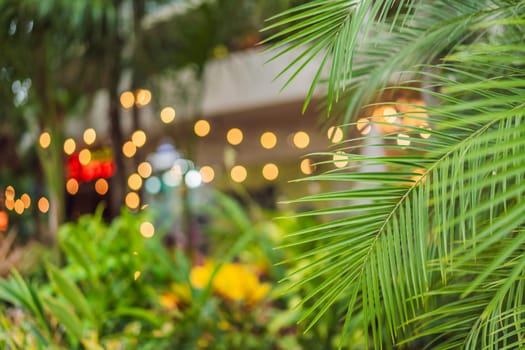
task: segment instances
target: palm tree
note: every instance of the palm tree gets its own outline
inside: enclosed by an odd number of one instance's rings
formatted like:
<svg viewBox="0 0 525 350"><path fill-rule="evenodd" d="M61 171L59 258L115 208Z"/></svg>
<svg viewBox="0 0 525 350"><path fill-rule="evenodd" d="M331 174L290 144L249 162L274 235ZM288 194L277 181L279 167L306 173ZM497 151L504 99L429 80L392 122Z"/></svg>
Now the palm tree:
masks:
<svg viewBox="0 0 525 350"><path fill-rule="evenodd" d="M324 216L324 223L296 233L289 244L300 245L323 242L297 259L308 259L309 264L296 272L301 278L296 287L316 280L319 284L302 303L315 301L303 318L312 326L337 301L345 300L347 306L340 314L344 327L342 346L349 343L349 335L357 327L365 331L370 348L507 349L525 348L525 134L525 44L525 0L361 0L315 0L275 16L268 29L286 27L269 39L271 49L297 52L297 61L282 72L293 77L316 56L324 57L305 102L306 107L316 87L326 88L326 116L340 122L347 136L327 157L336 156L332 162L344 167L299 181L326 181L344 183L344 190L305 197L299 200L345 203L302 215Z"/></svg>

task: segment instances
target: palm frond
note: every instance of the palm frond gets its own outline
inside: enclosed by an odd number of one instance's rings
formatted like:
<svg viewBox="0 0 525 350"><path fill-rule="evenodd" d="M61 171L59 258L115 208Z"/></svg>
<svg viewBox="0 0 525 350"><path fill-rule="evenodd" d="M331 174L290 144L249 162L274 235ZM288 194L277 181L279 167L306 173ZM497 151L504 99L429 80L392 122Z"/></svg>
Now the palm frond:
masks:
<svg viewBox="0 0 525 350"><path fill-rule="evenodd" d="M354 85L347 112L374 97L365 87L380 88L390 80L377 81L396 73L400 67L420 67L403 76L424 86L411 88L430 97L437 103L425 108L428 118L408 112L396 115L402 122L390 123L372 116L368 117L368 126L377 130L389 126L397 131L349 140L338 145L330 155L334 164L341 161L341 154L349 162L347 166L305 180L340 182L346 190L302 198L303 202L339 200L345 204L300 215L327 216L330 220L291 236L288 245L305 245L314 242L324 242L296 259L308 258L311 263L294 272L301 276L298 287L312 280L322 281L302 302L312 306L303 318L312 326L333 303L342 299L347 300L346 330L353 314L362 313L363 327L371 331L373 347L380 348L386 344L406 345L421 340L438 349L491 349L523 346L524 317L523 276L525 272L525 239L523 233L525 222L525 90L522 45L523 31L519 1L450 2L461 15L441 19L417 30L410 28L393 34L400 36L413 29L414 50L430 49L429 38L436 39L435 47L450 53L439 65L414 66L419 58L403 66L410 56L399 50L389 55L391 64L380 59L362 63L364 73ZM474 23L482 18L492 19L493 26L484 26L484 32L475 32L475 40L458 45ZM363 148L382 150L375 156L364 156L357 153ZM451 31L453 40L439 43ZM347 128L359 127L359 123L346 123ZM437 53L424 53L420 56L435 57ZM427 35L422 40L416 33ZM357 172L371 168L379 170ZM431 9L425 5L417 9ZM352 68L360 69L358 62Z"/></svg>

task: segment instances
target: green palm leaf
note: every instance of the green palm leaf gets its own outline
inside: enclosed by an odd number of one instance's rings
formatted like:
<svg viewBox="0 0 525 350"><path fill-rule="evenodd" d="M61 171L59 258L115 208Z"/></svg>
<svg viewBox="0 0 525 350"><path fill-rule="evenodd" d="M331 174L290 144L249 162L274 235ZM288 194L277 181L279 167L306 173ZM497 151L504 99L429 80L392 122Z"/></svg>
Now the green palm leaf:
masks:
<svg viewBox="0 0 525 350"><path fill-rule="evenodd" d="M340 205L301 214L325 217L323 223L290 236L287 246L307 246L313 242L323 242L298 257L311 262L294 272L301 279L293 285L300 287L311 281L320 281L302 302L311 308L302 317L313 325L337 300L348 300L344 329L349 330L353 314L362 314L362 327L369 330L374 348L426 344L429 349L478 349L519 348L524 346L525 323L524 318L525 228L525 68L523 64L523 1L461 1L405 2L414 8L407 12L395 11L394 17L373 15L389 1L361 2L373 14L367 24L352 24L348 32L333 29L333 39L326 48L331 60L327 105L332 106L342 85L348 88L341 103L347 130L352 131L357 125L349 116L367 117L364 113L375 106L368 105L391 80L393 75L407 69L398 80L401 86L422 94L435 102L425 109L430 117L399 113L402 122L391 123L369 116L369 126L377 131L386 126L402 128L402 131L354 138L339 144L333 152L317 155L338 157L334 164L344 155L348 165L301 181L325 181L343 184L344 190L305 197L298 202L345 201ZM315 1L309 6L288 13L294 21L316 18L316 9L338 3L330 1ZM372 35L364 35L358 45L353 41L359 27L366 32L371 24L376 26ZM309 23L307 36L315 46L315 23ZM301 26L297 23L291 42L301 37ZM358 153L364 148L377 151L375 157ZM337 50L346 43L351 48L341 57ZM427 64L444 54L444 59L437 64ZM492 24L477 25L482 20ZM301 44L311 43L302 38Z"/></svg>

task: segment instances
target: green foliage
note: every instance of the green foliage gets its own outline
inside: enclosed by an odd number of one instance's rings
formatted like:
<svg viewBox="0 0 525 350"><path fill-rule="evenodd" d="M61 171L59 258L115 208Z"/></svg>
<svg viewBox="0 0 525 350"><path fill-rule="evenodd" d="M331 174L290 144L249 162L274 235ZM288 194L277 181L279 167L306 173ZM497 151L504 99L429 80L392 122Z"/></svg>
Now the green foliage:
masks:
<svg viewBox="0 0 525 350"><path fill-rule="evenodd" d="M333 304L344 302L347 306L343 336L347 339L356 319L371 335L370 348L392 348L481 349L522 348L525 325L523 278L525 271L524 239L525 215L523 179L525 175L524 93L525 75L523 55L524 12L523 1L399 1L384 1L315 1L284 14L277 26L296 22L295 32L281 42L297 48L307 44L305 62L313 60L312 50L317 50L330 60L327 104L338 109L347 130L354 136L357 118L368 118L357 126L360 131L364 123L373 130L367 137L350 137L325 157L343 153L349 163L342 169L311 177L305 180L345 182L347 189L303 198L298 201L345 201L344 205L303 214L307 216L329 216L326 222L297 232L298 244L323 243L295 259L306 262L295 274L301 277L294 284L299 288L309 281L320 280L318 287L310 290L302 304L316 298L302 318L312 327ZM398 112L394 122L371 114L370 102L382 95L384 104L397 104L400 112L408 103L393 101L392 89L406 89L422 95L431 104L422 113ZM347 91L336 106L338 92ZM290 35L284 29L280 36Z"/></svg>

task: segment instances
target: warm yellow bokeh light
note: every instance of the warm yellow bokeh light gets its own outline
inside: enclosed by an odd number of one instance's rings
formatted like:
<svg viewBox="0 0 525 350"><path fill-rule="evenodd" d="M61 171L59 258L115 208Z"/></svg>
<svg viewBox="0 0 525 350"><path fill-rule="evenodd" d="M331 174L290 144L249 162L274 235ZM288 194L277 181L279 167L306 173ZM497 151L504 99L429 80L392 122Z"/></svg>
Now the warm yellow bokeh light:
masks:
<svg viewBox="0 0 525 350"><path fill-rule="evenodd" d="M420 135L420 137L424 139L428 139L431 135L430 133L421 132ZM430 127L426 127L425 129L431 131L432 129Z"/></svg>
<svg viewBox="0 0 525 350"><path fill-rule="evenodd" d="M269 164L265 164L262 170L263 177L267 180L272 181L270 180L274 180L278 177L279 171L278 167L275 164L271 163L267 163Z"/></svg>
<svg viewBox="0 0 525 350"><path fill-rule="evenodd" d="M210 166L202 166L204 167L200 168L200 172L202 179L203 182L205 183L209 183L214 180L215 174L214 169Z"/></svg>
<svg viewBox="0 0 525 350"><path fill-rule="evenodd" d="M38 201L37 206L38 204L38 208L42 213L46 213L49 211L49 207L50 207L48 199L44 197L41 197Z"/></svg>
<svg viewBox="0 0 525 350"><path fill-rule="evenodd" d="M12 198L6 198L5 203L5 207L9 210L13 210L14 208L15 200Z"/></svg>
<svg viewBox="0 0 525 350"><path fill-rule="evenodd" d="M74 153L76 149L76 144L74 140L75 139L69 138L65 140L63 148L65 153L68 155L70 155Z"/></svg>
<svg viewBox="0 0 525 350"><path fill-rule="evenodd" d="M146 142L147 138L145 132L142 130L137 130L132 134L131 139L131 140L136 147L139 148L143 146Z"/></svg>
<svg viewBox="0 0 525 350"><path fill-rule="evenodd" d="M163 123L167 124L173 122L173 119L174 121L176 115L176 111L171 107L166 107L162 109L160 113L160 118Z"/></svg>
<svg viewBox="0 0 525 350"><path fill-rule="evenodd" d="M39 138L39 144L41 148L45 149L49 147L51 143L51 137L49 133L47 132L42 132Z"/></svg>
<svg viewBox="0 0 525 350"><path fill-rule="evenodd" d="M389 123L393 123L397 121L397 113L398 113L396 109L392 107L388 106L384 108L382 113L384 117L384 120Z"/></svg>
<svg viewBox="0 0 525 350"><path fill-rule="evenodd" d="M306 158L308 159L303 159L300 164L300 166L301 172L307 175L312 174L315 170L315 166L312 161L313 160Z"/></svg>
<svg viewBox="0 0 525 350"><path fill-rule="evenodd" d="M277 142L277 138L275 134L273 132L269 132L269 131L263 133L260 138L260 142L263 148L264 147L266 149L271 149L275 147Z"/></svg>
<svg viewBox="0 0 525 350"><path fill-rule="evenodd" d="M128 178L128 187L133 190L137 191L138 190L142 187L142 179L139 174L135 173L132 173Z"/></svg>
<svg viewBox="0 0 525 350"><path fill-rule="evenodd" d="M309 145L310 141L310 137L307 133L303 131L299 131L294 134L293 138L293 142L296 147L300 149L304 149L305 148Z"/></svg>
<svg viewBox="0 0 525 350"><path fill-rule="evenodd" d="M328 138L331 142L336 143L341 142L343 138L343 130L339 127L335 127L333 126L328 129L327 134Z"/></svg>
<svg viewBox="0 0 525 350"><path fill-rule="evenodd" d="M152 96L150 91L146 89L138 89L136 92L136 98L135 98L137 106L145 106L150 103Z"/></svg>
<svg viewBox="0 0 525 350"><path fill-rule="evenodd" d="M243 134L241 130L237 128L231 128L227 133L226 137L228 142L233 145L237 145L241 143L243 139Z"/></svg>
<svg viewBox="0 0 525 350"><path fill-rule="evenodd" d="M357 130L363 135L365 135L369 134L372 128L370 124L368 119L364 118L362 118L358 120L356 126Z"/></svg>
<svg viewBox="0 0 525 350"><path fill-rule="evenodd" d="M23 203L24 204L24 208L27 209L29 208L31 203L31 199L29 195L26 193L24 193L20 198L20 199Z"/></svg>
<svg viewBox="0 0 525 350"><path fill-rule="evenodd" d="M125 199L125 203L128 208L133 209L137 209L139 206L140 202L140 198L138 194L134 192L130 192L126 195Z"/></svg>
<svg viewBox="0 0 525 350"><path fill-rule="evenodd" d="M122 148L122 151L125 157L130 158L134 156L136 154L137 148L133 142L132 141L128 141L126 142L125 142Z"/></svg>
<svg viewBox="0 0 525 350"><path fill-rule="evenodd" d="M123 108L128 109L132 107L133 106L135 102L135 98L134 94L130 91L124 91L120 96L120 102Z"/></svg>
<svg viewBox="0 0 525 350"><path fill-rule="evenodd" d="M13 186L7 186L5 190L5 195L6 199L14 199L15 195L15 190Z"/></svg>
<svg viewBox="0 0 525 350"><path fill-rule="evenodd" d="M397 144L400 146L404 147L409 146L411 142L410 137L409 135L403 134L400 133L399 135L398 133Z"/></svg>
<svg viewBox="0 0 525 350"><path fill-rule="evenodd" d="M84 166L90 163L91 159L91 154L90 150L86 149L82 149L79 153L78 157L79 159L80 164L84 165Z"/></svg>
<svg viewBox="0 0 525 350"><path fill-rule="evenodd" d="M95 191L100 195L104 195L108 192L109 188L109 185L106 179L102 178L99 178L95 183Z"/></svg>
<svg viewBox="0 0 525 350"><path fill-rule="evenodd" d="M194 131L197 136L203 137L209 134L211 128L209 122L205 120L199 120L195 123L194 127Z"/></svg>
<svg viewBox="0 0 525 350"><path fill-rule="evenodd" d="M69 194L73 195L77 194L79 189L79 185L78 181L72 178L66 182L66 189Z"/></svg>
<svg viewBox="0 0 525 350"><path fill-rule="evenodd" d="M137 172L141 177L145 179L151 176L152 172L152 167L150 163L146 162L143 162L139 164L137 168Z"/></svg>
<svg viewBox="0 0 525 350"><path fill-rule="evenodd" d="M232 167L230 174L232 180L238 183L240 183L246 180L247 176L247 172L246 168L240 165L239 165Z"/></svg>
<svg viewBox="0 0 525 350"><path fill-rule="evenodd" d="M348 158L345 152L341 151L339 151L334 154L333 156L334 166L338 167L336 168L341 168L345 167L348 163Z"/></svg>
<svg viewBox="0 0 525 350"><path fill-rule="evenodd" d="M20 215L21 214L24 212L25 208L24 204L21 199L17 199L14 204L14 209L16 213Z"/></svg>
<svg viewBox="0 0 525 350"><path fill-rule="evenodd" d="M85 130L83 134L83 138L84 142L88 145L90 145L94 143L96 139L96 132L93 128L89 128Z"/></svg>
<svg viewBox="0 0 525 350"><path fill-rule="evenodd" d="M140 232L142 236L146 238L150 238L154 236L155 232L155 228L153 224L151 222L145 221L147 222L143 222L140 226Z"/></svg>

